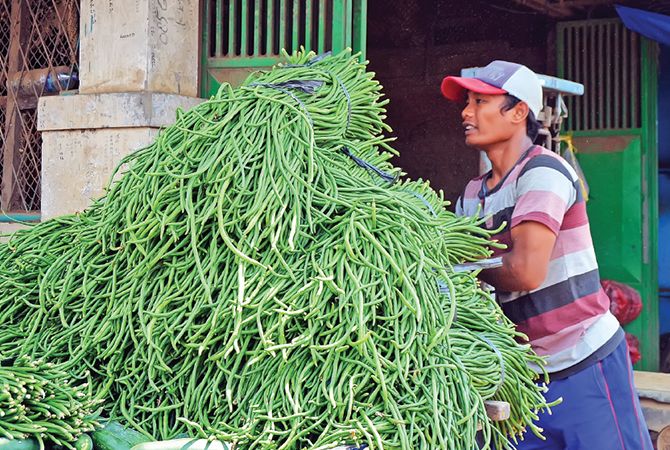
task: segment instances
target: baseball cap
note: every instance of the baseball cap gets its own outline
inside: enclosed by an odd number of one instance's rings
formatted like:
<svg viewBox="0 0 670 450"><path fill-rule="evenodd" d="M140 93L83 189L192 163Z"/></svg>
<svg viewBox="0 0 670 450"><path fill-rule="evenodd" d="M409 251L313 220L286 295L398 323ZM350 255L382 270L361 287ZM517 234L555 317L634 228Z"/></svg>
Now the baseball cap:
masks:
<svg viewBox="0 0 670 450"><path fill-rule="evenodd" d="M536 119L542 107L542 83L535 73L523 65L506 61L496 60L484 67L476 69L474 77L464 77L448 76L443 79L441 86L441 91L445 98L454 101L458 101L462 99L467 91L490 95L503 94L511 94L526 103L534 114Z"/></svg>

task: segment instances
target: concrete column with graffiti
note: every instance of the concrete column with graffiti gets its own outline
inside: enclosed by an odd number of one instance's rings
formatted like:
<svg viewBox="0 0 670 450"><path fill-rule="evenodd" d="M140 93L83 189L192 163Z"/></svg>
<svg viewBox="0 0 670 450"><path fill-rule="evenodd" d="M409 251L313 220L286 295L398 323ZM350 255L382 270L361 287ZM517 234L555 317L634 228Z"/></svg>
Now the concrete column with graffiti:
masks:
<svg viewBox="0 0 670 450"><path fill-rule="evenodd" d="M64 95L40 98L38 109L38 127L42 133L42 195L41 206L42 220L85 209L93 198L101 196L111 173L124 155L153 142L160 127L174 121L175 110L179 107L186 109L198 104L198 69L199 17L198 2L183 0L82 0L80 18L79 91L74 95Z"/></svg>

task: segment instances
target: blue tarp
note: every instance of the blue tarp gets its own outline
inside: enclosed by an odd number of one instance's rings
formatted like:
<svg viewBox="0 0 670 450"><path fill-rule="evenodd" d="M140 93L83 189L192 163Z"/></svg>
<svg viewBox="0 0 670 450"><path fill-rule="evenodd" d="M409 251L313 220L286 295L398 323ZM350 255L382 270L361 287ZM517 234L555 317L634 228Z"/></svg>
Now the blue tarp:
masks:
<svg viewBox="0 0 670 450"><path fill-rule="evenodd" d="M616 10L621 19L626 27L635 32L653 40L657 41L662 44L670 46L670 16L663 14L651 12L619 5L615 5Z"/></svg>

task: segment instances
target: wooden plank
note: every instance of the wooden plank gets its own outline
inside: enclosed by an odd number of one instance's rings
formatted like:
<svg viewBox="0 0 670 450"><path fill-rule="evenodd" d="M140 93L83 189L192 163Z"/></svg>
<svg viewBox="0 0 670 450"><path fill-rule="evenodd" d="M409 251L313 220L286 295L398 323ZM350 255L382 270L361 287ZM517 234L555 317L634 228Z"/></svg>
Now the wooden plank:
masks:
<svg viewBox="0 0 670 450"><path fill-rule="evenodd" d="M643 371L634 371L634 379L636 388L646 389L663 390L670 391L670 373L653 372Z"/></svg>
<svg viewBox="0 0 670 450"><path fill-rule="evenodd" d="M640 397L640 402L648 429L659 432L670 423L670 374L656 372L634 371L634 379L635 387ZM670 434L667 430L665 434ZM659 449L664 448L659 445Z"/></svg>
<svg viewBox="0 0 670 450"><path fill-rule="evenodd" d="M484 401L487 416L490 420L495 421L501 421L509 419L510 415L510 405L508 402L500 401L495 401L492 400L488 401ZM482 429L482 425L480 421L477 426L478 431Z"/></svg>
<svg viewBox="0 0 670 450"><path fill-rule="evenodd" d="M8 82L7 91L7 102L5 126L5 145L3 157L3 169L1 185L0 206L3 210L10 210L18 199L20 192L16 183L15 170L20 160L20 155L18 149L21 143L21 121L19 105L17 101L16 88L12 88ZM12 0L10 27L10 43L7 61L8 73L17 72L24 69L22 49L27 48L26 42L28 37L29 27L29 16L27 8L27 1L19 0Z"/></svg>
<svg viewBox="0 0 670 450"><path fill-rule="evenodd" d="M487 415L491 420L496 421L501 421L509 419L510 415L510 407L509 403L501 401L484 401Z"/></svg>
<svg viewBox="0 0 670 450"><path fill-rule="evenodd" d="M645 398L649 398L661 402L670 404L670 374L656 372L634 371L634 383L639 396Z"/></svg>

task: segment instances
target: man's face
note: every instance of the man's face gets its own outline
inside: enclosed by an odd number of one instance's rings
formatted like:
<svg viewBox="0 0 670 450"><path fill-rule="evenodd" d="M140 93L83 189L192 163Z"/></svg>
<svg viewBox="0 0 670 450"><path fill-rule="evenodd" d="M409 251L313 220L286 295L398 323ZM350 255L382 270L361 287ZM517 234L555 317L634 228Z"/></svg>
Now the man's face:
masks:
<svg viewBox="0 0 670 450"><path fill-rule="evenodd" d="M469 146L485 150L491 145L510 139L515 131L515 126L510 120L512 110L501 112L505 99L505 95L490 95L480 94L468 91L462 115L465 138L465 142Z"/></svg>

